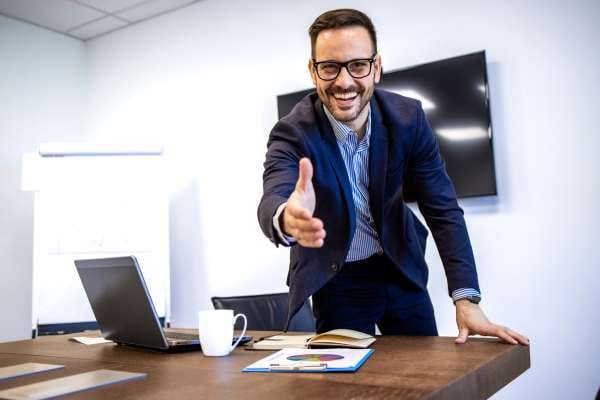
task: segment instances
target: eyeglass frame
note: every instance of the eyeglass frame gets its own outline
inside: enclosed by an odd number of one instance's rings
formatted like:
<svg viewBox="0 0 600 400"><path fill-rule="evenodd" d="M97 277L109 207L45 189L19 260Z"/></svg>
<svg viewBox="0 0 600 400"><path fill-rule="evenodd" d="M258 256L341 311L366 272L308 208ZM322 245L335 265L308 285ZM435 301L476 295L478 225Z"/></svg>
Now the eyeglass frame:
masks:
<svg viewBox="0 0 600 400"><path fill-rule="evenodd" d="M348 73L352 78L357 79L361 79L366 77L370 75L372 71L373 64L376 60L377 52L370 58L360 58L354 59L344 62L340 62L329 60L321 61L317 62L313 57L312 64L316 74L317 74L318 78L324 81L333 81L338 78L338 77L343 67ZM357 77L352 74L348 67L348 64L358 61L369 61L369 72L361 77ZM319 64L323 64L326 63L335 64L339 67L337 73L334 78L328 79L324 79L319 75L318 66Z"/></svg>

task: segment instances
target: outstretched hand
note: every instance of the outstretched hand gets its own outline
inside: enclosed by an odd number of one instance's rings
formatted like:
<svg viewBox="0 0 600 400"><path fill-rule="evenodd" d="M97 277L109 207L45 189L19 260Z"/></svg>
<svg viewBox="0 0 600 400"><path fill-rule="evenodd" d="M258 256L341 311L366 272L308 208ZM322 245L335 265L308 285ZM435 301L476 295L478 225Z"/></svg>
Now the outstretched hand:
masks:
<svg viewBox="0 0 600 400"><path fill-rule="evenodd" d="M299 177L294 191L290 196L285 207L283 214L283 223L282 228L285 234L294 237L299 244L306 247L322 247L326 233L324 229L323 222L319 219L312 216L315 208L316 200L315 194L312 182L313 170L312 164L308 158L301 158L299 165Z"/></svg>
<svg viewBox="0 0 600 400"><path fill-rule="evenodd" d="M503 326L491 323L477 304L474 304L466 299L456 301L456 320L459 330L459 334L455 342L459 344L465 343L470 335L478 334L485 336L494 336L499 338L510 344L516 344L529 345L529 339L515 331Z"/></svg>

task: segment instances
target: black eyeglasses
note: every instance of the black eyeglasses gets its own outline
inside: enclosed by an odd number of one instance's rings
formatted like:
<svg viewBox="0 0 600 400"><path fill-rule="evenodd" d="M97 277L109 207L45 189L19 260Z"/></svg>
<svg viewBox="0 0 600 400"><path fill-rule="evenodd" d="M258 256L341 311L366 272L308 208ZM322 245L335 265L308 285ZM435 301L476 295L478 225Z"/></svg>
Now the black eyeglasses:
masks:
<svg viewBox="0 0 600 400"><path fill-rule="evenodd" d="M331 81L337 78L342 68L345 68L352 77L356 79L364 78L370 74L375 57L375 54L372 58L356 59L350 60L346 62L326 61L317 62L314 58L312 61L317 74L320 79L326 81Z"/></svg>

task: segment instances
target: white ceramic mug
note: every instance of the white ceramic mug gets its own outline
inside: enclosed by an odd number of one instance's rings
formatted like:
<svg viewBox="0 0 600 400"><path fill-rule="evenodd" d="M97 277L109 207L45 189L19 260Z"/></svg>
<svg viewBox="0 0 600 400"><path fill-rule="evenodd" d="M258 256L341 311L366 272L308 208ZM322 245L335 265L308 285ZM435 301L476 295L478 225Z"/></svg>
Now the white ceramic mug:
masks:
<svg viewBox="0 0 600 400"><path fill-rule="evenodd" d="M238 345L246 331L247 321L246 316L242 313L234 315L232 309L220 309L218 310L203 310L198 312L199 322L199 335L202 351L205 356L226 356ZM233 332L233 328L238 317L243 318L244 322L243 330L236 342L232 346Z"/></svg>

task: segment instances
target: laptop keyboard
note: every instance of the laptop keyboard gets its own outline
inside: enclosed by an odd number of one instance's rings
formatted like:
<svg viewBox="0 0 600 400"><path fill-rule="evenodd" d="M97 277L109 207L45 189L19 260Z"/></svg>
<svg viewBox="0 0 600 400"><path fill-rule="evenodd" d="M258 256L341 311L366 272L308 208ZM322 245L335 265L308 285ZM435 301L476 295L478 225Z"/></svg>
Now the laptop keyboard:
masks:
<svg viewBox="0 0 600 400"><path fill-rule="evenodd" d="M184 340L199 340L199 338L197 334L193 334L178 332L174 332L168 331L170 332L165 332L167 339Z"/></svg>

